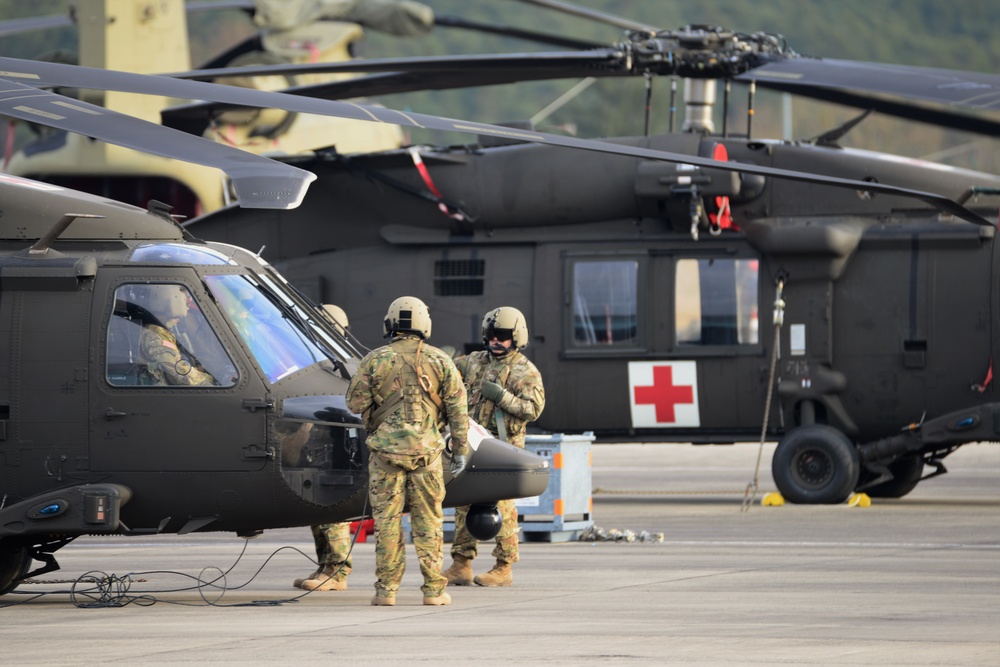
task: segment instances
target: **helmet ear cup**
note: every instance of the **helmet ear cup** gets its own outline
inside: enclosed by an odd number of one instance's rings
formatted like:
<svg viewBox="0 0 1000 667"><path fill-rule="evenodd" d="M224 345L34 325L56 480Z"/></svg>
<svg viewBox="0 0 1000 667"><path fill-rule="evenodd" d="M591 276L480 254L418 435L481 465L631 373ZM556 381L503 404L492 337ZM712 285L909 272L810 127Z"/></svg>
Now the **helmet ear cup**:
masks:
<svg viewBox="0 0 1000 667"><path fill-rule="evenodd" d="M428 308L424 302L415 297L406 296L397 298L389 306L383 323L384 336L388 338L391 334L405 332L416 333L425 339L430 337L432 324Z"/></svg>
<svg viewBox="0 0 1000 667"><path fill-rule="evenodd" d="M525 318L519 309L507 306L503 306L490 311L485 315L482 324L482 333L484 344L488 346L494 330L509 330L512 334L512 347L519 350L525 348L528 344L529 336Z"/></svg>

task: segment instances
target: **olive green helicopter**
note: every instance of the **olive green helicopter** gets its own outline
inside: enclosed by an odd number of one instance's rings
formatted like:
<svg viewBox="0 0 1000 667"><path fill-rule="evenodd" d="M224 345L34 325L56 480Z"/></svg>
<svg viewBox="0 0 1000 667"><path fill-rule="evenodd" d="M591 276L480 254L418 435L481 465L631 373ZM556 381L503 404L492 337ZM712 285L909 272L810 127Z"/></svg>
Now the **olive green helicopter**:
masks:
<svg viewBox="0 0 1000 667"><path fill-rule="evenodd" d="M345 306L356 323L378 321L378 304L404 284L422 295L439 316L441 339L461 350L478 347L478 317L487 304L509 304L523 310L532 327L528 353L545 378L548 404L536 426L551 432L593 431L599 440L722 444L760 440L778 441L772 463L773 480L786 499L801 503L837 503L859 490L878 497L904 497L923 479L947 472L943 460L964 443L998 440L1000 420L992 375L1000 338L997 226L1000 175L842 146L842 139L872 113L999 137L1000 77L993 74L800 56L777 34L736 32L715 25L689 25L673 31L553 0L529 2L624 30L620 41L537 52L357 60L316 70L366 74L349 80L291 90L298 96L331 99L554 79L646 78L683 82L684 124L669 133L601 139L606 151L567 151L574 137L539 143L530 123L481 133L472 143L421 145L359 156L332 149L286 161L315 173L321 183L295 212L224 209L186 223L187 228L209 239L267 246L268 256L304 293ZM862 109L859 116L808 141L753 136L754 94L761 88ZM164 111L164 124L197 133L211 117L232 106L197 102ZM735 89L747 90L746 122L739 125ZM672 161L649 151L673 153Z"/></svg>
<svg viewBox="0 0 1000 667"><path fill-rule="evenodd" d="M548 401L538 426L549 431L593 431L599 439L733 444L761 437L779 442L771 467L778 490L795 503L838 503L857 489L882 497L901 497L926 478L946 471L942 459L966 443L998 439L997 402L993 401L992 357L1000 338L993 271L1000 176L840 146L839 140L871 111L997 137L1000 77L990 74L801 57L777 35L738 33L706 24L666 30L550 0L533 3L608 23L626 32L612 45L578 43L553 52L359 60L343 63L196 71L151 79L44 63L0 62L36 90L64 86L150 93L201 101L164 110L163 124L200 136L217 116L253 106L477 135L470 144L412 146L362 155L330 149L281 160L319 178L296 209L248 208L256 196L275 197L275 189L235 188L239 203L183 224L199 238L266 250L266 256L298 290L319 303L335 303L349 312L359 339L373 345L383 305L403 290L420 295L435 313L435 343L473 349L483 308L503 303L525 311L532 327L528 353L545 377ZM340 101L363 96L545 79L631 76L684 80L686 118L680 132L593 141L535 131L530 125L495 126ZM725 83L723 120L730 118L730 85L767 88L863 108L866 114L807 142L753 137L749 106L745 133L712 123L717 80ZM236 89L210 95L185 79L302 75L309 73L363 73L352 79L294 88L275 98Z"/></svg>
<svg viewBox="0 0 1000 667"><path fill-rule="evenodd" d="M82 535L143 535L222 531L248 537L267 529L351 520L367 515L367 455L363 419L347 409L343 393L365 349L335 316L294 289L261 255L230 244L200 241L180 225L167 204L151 201L146 208L10 174L0 174L0 337L4 354L0 366L0 595L13 590L23 579L59 569L54 553ZM174 95L161 86L173 79L47 62L0 58L0 113L167 158L225 171L241 206L290 209L298 205L315 176L305 170L51 91L68 85ZM497 534L497 500L541 495L549 484L547 460L501 441L474 426L467 468L456 476L446 472L446 506L472 505L471 522L487 537ZM240 102L275 108L300 98L230 86L176 81L181 97L206 100L235 92Z"/></svg>

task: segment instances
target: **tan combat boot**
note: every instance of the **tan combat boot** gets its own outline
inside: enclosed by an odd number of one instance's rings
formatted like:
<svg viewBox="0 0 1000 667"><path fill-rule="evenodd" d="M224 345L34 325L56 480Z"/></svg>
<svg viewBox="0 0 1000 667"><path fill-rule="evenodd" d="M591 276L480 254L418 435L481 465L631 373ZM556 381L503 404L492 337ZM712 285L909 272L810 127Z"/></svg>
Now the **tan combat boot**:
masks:
<svg viewBox="0 0 1000 667"><path fill-rule="evenodd" d="M449 585L464 586L472 585L473 581L473 573L471 565L471 560L460 555L455 555L453 559L452 565L441 573L447 580Z"/></svg>
<svg viewBox="0 0 1000 667"><path fill-rule="evenodd" d="M432 597L423 597L423 605L434 606L450 605L452 601L451 595L446 592L442 592L440 595Z"/></svg>
<svg viewBox="0 0 1000 667"><path fill-rule="evenodd" d="M320 576L322 572L322 567L313 573L304 578L299 578L295 579L293 583L293 587L298 589L302 587L303 582L312 579L316 579Z"/></svg>
<svg viewBox="0 0 1000 667"><path fill-rule="evenodd" d="M395 596L384 596L377 594L371 600L371 606L395 606L396 602Z"/></svg>
<svg viewBox="0 0 1000 667"><path fill-rule="evenodd" d="M489 587L508 586L512 585L512 580L511 565L508 563L503 563L498 560L496 565L486 573L481 575L477 575L474 579L474 583L480 586Z"/></svg>
<svg viewBox="0 0 1000 667"><path fill-rule="evenodd" d="M305 590L326 591L335 591L346 590L347 586L346 578L341 571L339 574L335 568L327 566L320 571L317 576L303 581L299 587Z"/></svg>

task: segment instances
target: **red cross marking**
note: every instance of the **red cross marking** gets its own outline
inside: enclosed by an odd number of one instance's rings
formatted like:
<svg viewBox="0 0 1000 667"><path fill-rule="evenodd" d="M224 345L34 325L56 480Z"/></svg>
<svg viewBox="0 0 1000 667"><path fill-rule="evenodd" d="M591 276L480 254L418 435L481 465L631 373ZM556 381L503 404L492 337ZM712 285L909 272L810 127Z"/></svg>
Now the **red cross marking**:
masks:
<svg viewBox="0 0 1000 667"><path fill-rule="evenodd" d="M636 405L655 404L656 422L671 423L676 421L675 406L679 404L694 404L693 387L689 385L675 386L673 382L673 368L669 366L654 366L653 371L653 386L635 386L634 391Z"/></svg>

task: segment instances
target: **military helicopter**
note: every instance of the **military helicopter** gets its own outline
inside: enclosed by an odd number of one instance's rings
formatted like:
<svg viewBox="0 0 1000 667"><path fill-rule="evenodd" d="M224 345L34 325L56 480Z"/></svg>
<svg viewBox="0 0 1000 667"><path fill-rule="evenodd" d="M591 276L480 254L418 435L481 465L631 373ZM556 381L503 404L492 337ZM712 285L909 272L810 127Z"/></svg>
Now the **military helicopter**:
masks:
<svg viewBox="0 0 1000 667"><path fill-rule="evenodd" d="M261 256L232 245L199 241L181 228L162 203L145 209L51 184L0 174L0 338L6 352L0 375L0 594L9 592L24 578L59 569L53 553L83 534L137 535L225 530L249 537L265 529L349 520L367 513L367 452L361 418L345 408L344 391L363 350L326 312L294 290ZM0 105L6 113L225 171L244 206L289 207L297 205L313 176L299 169L44 90L47 85L31 68L44 64L4 59L0 83ZM446 475L447 506L472 504L476 523L496 532L496 500L541 494L549 483L546 460L493 438L477 427L472 435L468 469L457 476ZM109 72L45 62L81 85L98 84ZM196 82L196 99L211 99L211 90L234 91L243 101L273 94ZM129 75L128 82L147 81L147 91L161 89L163 78Z"/></svg>
<svg viewBox="0 0 1000 667"><path fill-rule="evenodd" d="M293 92L324 99L563 77L674 76L685 79L687 117L680 133L603 140L619 154L578 153L536 143L530 126L485 132L474 145L414 147L364 156L318 151L315 157L288 160L317 174L321 183L295 212L223 210L188 223L198 235L231 243L266 244L269 257L304 293L343 305L358 323L378 320L377 304L406 284L428 298L447 340L462 349L478 347L478 321L484 306L503 303L519 307L531 321L531 356L547 381L548 406L537 424L548 431L593 431L601 439L734 444L762 437L780 442L771 465L776 484L787 499L802 503L839 503L856 490L880 497L904 497L923 479L947 472L942 460L963 444L997 439L998 412L992 377L1000 330L992 305L1000 295L991 277L999 260L995 237L1000 176L840 146L839 140L871 111L999 136L1000 78L994 75L799 57L777 35L744 35L711 25L665 30L548 0L534 2L610 22L627 30L621 41L605 48L530 54L388 59L346 63L334 71L369 72L368 76ZM862 107L865 114L808 142L753 138L748 108L746 134L714 130L715 80L737 82ZM164 124L196 130L222 104L192 104L164 112ZM642 151L672 152L673 163Z"/></svg>
<svg viewBox="0 0 1000 667"><path fill-rule="evenodd" d="M550 400L540 425L551 430L594 429L600 436L661 441L739 442L760 433L781 440L773 468L780 490L796 502L836 502L858 487L877 495L903 495L919 482L926 462L943 472L941 460L961 444L993 438L991 357L995 328L987 299L969 306L966 283L991 275L998 177L836 147L836 132L814 143L780 142L698 132L598 142L331 101L236 90L209 95L187 81L155 79L42 63L2 62L6 83L30 81L32 89L76 85L263 106L482 135L495 145L424 148L366 156L327 154L289 160L316 172L324 184L299 207L303 214L226 210L189 224L199 236L267 245L269 255L303 291L346 307L356 325L381 317L373 303L404 286L427 297L443 330L458 346L473 347L484 303L509 303L530 314L533 358L545 374ZM663 66L717 54L753 54L755 69L782 84L801 63L766 37L748 46L742 36L715 30L684 29L642 43L675 51L649 53L642 67ZM945 73L955 85L936 87L925 77L867 82L908 99L927 94L952 105L925 112L939 123L963 123L961 90L996 85L989 76ZM634 62L635 49L618 46L599 54L611 71ZM378 76L350 83L351 95L399 85ZM761 334L759 318L774 307L782 317L775 325L776 345ZM87 135L121 139L102 119L88 118ZM436 86L445 86L454 62L427 65ZM267 188L244 187L239 197L275 199ZM591 54L573 53L566 58L596 72ZM524 69L496 67L508 81L524 75ZM395 72L406 62L365 63ZM8 102L0 112L31 117ZM972 117L985 132L995 125L988 118ZM568 71L549 57L550 75ZM961 269L963 281L940 280ZM919 74L908 68L886 68L893 73Z"/></svg>
<svg viewBox="0 0 1000 667"><path fill-rule="evenodd" d="M166 0L157 3L108 0L81 0L72 4L70 13L18 22L5 29L0 23L0 34L73 26L78 32L78 54L60 50L39 55L41 59L107 69L146 73L183 72L192 70L186 14L240 10L255 21L251 36L209 59L204 67L219 68L255 64L335 62L348 60L367 29L401 35L421 34L431 28L429 8L424 13L419 3L378 0L356 7L314 7L306 0L263 0L219 3ZM150 199L170 201L175 214L189 217L217 209L232 200L224 175L217 170L128 149L80 135L33 124L38 136L6 159L6 172L103 195L144 207ZM256 109L219 115L203 134L206 138L258 154L293 154L319 147L314 136L337 136L345 152L374 151L398 147L404 139L396 126L379 126L336 118L294 114L278 110ZM138 96L112 92L69 89L62 91L115 111L158 123L160 109L178 102L158 95ZM228 78L225 83L263 90L342 79L350 75L317 75Z"/></svg>

